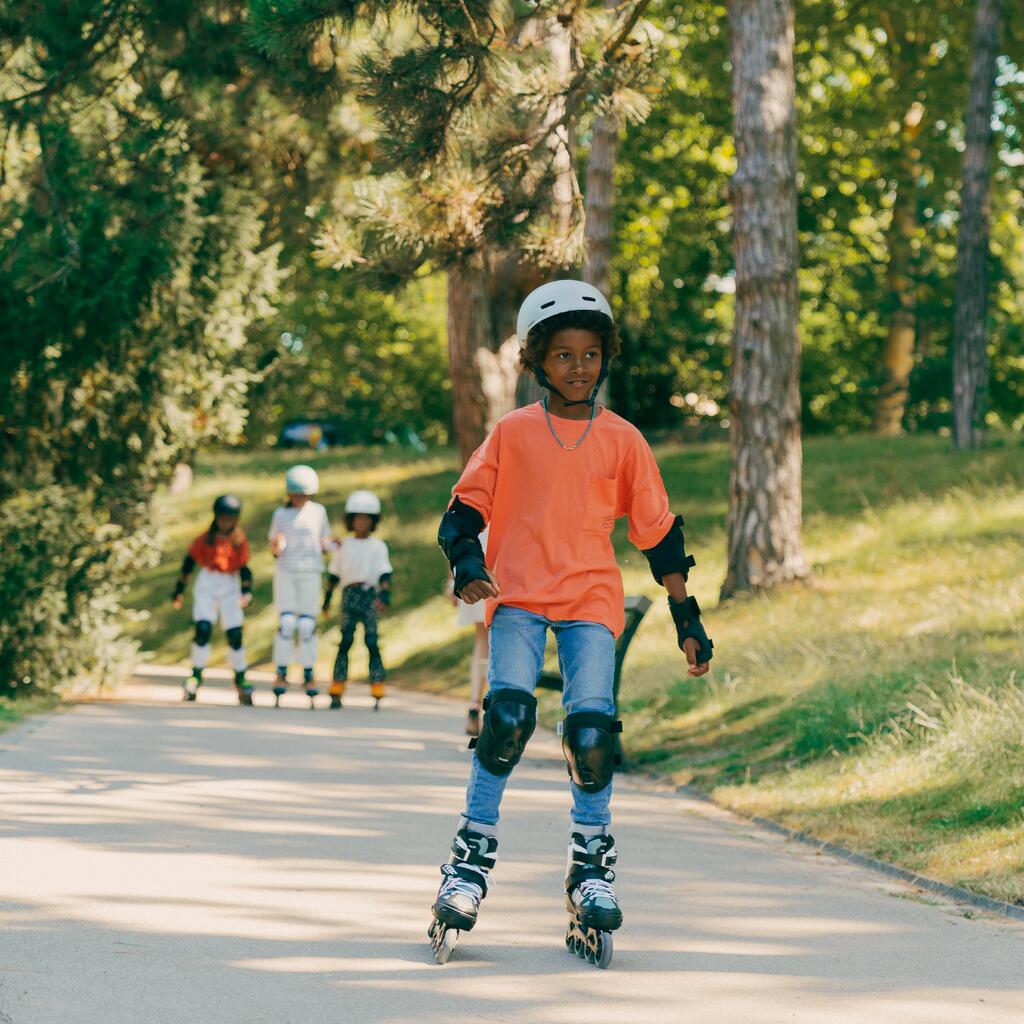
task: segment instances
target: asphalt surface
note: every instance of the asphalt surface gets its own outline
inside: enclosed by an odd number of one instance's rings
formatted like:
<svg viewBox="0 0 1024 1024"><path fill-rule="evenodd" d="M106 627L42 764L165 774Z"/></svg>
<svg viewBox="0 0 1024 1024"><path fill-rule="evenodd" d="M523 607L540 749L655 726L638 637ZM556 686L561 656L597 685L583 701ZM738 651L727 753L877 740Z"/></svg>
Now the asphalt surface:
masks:
<svg viewBox="0 0 1024 1024"><path fill-rule="evenodd" d="M1024 927L937 901L890 880L782 840L704 804L620 778L613 804L625 922L607 972L583 963L565 951L562 892L568 800L565 769L554 737L537 734L505 797L499 865L477 929L463 937L450 964L435 965L424 931L461 800L468 763L459 704L414 694L395 694L376 715L358 683L342 712L309 711L301 694L286 698L287 707L237 708L229 688L206 687L196 705L182 705L171 678L134 683L116 697L37 718L0 737L0 1024L299 1024L345 1022L504 1021L530 1024L618 1022L928 1024L1024 1022Z"/></svg>

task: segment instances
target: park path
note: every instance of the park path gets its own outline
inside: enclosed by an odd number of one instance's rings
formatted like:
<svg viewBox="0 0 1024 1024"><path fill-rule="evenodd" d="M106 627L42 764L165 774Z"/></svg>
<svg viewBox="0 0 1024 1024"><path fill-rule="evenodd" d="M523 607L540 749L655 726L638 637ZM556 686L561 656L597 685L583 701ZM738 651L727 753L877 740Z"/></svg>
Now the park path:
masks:
<svg viewBox="0 0 1024 1024"><path fill-rule="evenodd" d="M182 705L167 681L133 683L117 697L38 718L0 738L0 1024L302 1024L506 1021L518 1024L692 1022L696 1024L974 1024L1019 1024L1024 1018L1024 927L928 902L898 884L777 838L706 805L620 780L615 801L624 923L610 970L598 971L565 952L561 884L567 799L564 767L553 736L538 735L507 794L497 878L478 925L445 968L433 964L425 934L439 870L455 821L467 766L459 704L415 694L396 694L377 715L359 690L340 713L289 708L236 708L228 689L207 686L198 705Z"/></svg>

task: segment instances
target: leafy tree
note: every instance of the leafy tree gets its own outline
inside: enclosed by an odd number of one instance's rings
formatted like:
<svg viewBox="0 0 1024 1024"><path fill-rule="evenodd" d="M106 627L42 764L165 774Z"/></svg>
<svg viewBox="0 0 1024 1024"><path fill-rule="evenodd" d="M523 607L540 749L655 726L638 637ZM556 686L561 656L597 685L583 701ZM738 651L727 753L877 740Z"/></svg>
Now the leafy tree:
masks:
<svg viewBox="0 0 1024 1024"><path fill-rule="evenodd" d="M488 305L488 267L517 249L528 266L559 269L579 262L583 232L572 141L578 110L591 108L593 97L618 96L628 107L634 78L645 71L644 61L627 56L628 47L644 50L638 21L648 0L639 0L611 24L580 6L557 12L542 5L513 7L481 0L455 5L419 0L403 10L412 21L396 17L393 3L379 2L357 6L342 2L307 4L302 0L253 2L253 34L266 51L296 67L319 46L333 46L355 24L387 23L379 45L364 55L360 63L361 91L380 119L384 173L358 184L321 237L321 256L336 268L352 268L378 287L389 288L408 280L427 265L448 272L449 349L456 437L465 457L482 441L487 418L475 353L501 330ZM553 40L567 35L573 45L568 63L557 58ZM302 80L316 78L311 68L295 72ZM569 194L554 199L556 186Z"/></svg>
<svg viewBox="0 0 1024 1024"><path fill-rule="evenodd" d="M217 149L225 70L209 64L234 6L165 2L152 7L119 0L102 4L80 0L56 10L30 3L8 3L0 29L0 100L5 120L0 213L0 311L7 341L0 351L0 505L10 530L20 514L38 519L37 542L14 547L34 561L65 567L40 600L54 621L54 636L78 632L77 665L43 655L4 665L0 687L53 685L72 672L104 663L116 638L117 596L131 568L146 560L147 500L155 484L182 453L211 438L228 439L242 428L244 394L251 375L244 348L249 328L272 313L279 277L277 245L263 243L265 206L252 165L229 166ZM4 602L0 632L24 622L25 605ZM97 590L96 579L105 565L107 585ZM100 630L85 608L112 627Z"/></svg>
<svg viewBox="0 0 1024 1024"><path fill-rule="evenodd" d="M309 417L329 419L339 424L344 443L381 443L390 433L404 439L411 430L426 441L445 442L450 418L450 384L443 337L443 300L437 275L389 296L352 286L351 274L325 271L308 262L289 281L278 321L289 326L278 334L274 365L250 391L246 438L254 444L269 440L286 419Z"/></svg>

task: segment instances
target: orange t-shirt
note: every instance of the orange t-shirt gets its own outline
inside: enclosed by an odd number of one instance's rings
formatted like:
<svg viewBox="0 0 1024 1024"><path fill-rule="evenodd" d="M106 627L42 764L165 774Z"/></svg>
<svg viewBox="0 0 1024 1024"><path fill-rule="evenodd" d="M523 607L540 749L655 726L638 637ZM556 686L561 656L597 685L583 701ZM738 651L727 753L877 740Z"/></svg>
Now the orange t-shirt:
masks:
<svg viewBox="0 0 1024 1024"><path fill-rule="evenodd" d="M616 517L629 516L629 540L642 550L656 546L675 522L652 450L636 427L605 408L596 416L589 434L578 449L568 452L558 445L547 424L543 407L538 402L505 415L469 461L452 494L479 511L490 527L486 561L500 588L500 597L487 600L486 621L489 626L498 605L512 605L555 620L583 620L605 624L617 637L624 629L624 592L610 537ZM551 416L562 443L573 444L586 428L586 422Z"/></svg>
<svg viewBox="0 0 1024 1024"><path fill-rule="evenodd" d="M212 544L207 543L208 533L204 532L193 541L188 552L198 565L211 571L226 573L235 573L248 563L250 556L249 542L243 531L237 530L240 536L224 537L216 533Z"/></svg>

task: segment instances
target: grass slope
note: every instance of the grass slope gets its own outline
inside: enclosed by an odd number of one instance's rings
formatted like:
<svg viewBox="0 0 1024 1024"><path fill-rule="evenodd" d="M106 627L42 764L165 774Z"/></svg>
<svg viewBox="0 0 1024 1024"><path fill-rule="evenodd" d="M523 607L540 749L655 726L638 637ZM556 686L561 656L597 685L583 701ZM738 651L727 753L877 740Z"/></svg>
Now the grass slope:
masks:
<svg viewBox="0 0 1024 1024"><path fill-rule="evenodd" d="M708 789L721 804L763 815L944 880L1024 903L1024 473L1019 445L957 456L940 437L813 439L805 445L805 544L816 571L812 583L714 607L723 574L728 452L724 446L664 447L657 452L674 508L686 515L688 540L699 562L690 583L702 604L717 648L713 672L698 682L686 677L663 600L657 601L630 650L622 696L626 746L633 764ZM394 610L384 627L384 656L397 682L440 691L464 690L470 645L444 596L445 566L435 546L436 522L456 473L451 455L409 456L359 450L312 459L324 482L324 499L339 529L343 498L354 487L374 488L386 502L381 534L390 544L396 569ZM257 602L246 629L254 659L267 661L272 634L271 563L264 540L288 454L213 456L200 468L191 494L160 502L167 532L167 559L140 581L133 602L152 616L138 627L145 647L160 661L188 658L188 614L172 612L168 599L187 540L205 525L213 496L230 489L247 501L245 525L254 541ZM661 597L640 555L628 547L621 524L615 538L628 592ZM327 676L338 636L335 623L321 645L320 670ZM558 717L553 695L546 696L541 711L549 722Z"/></svg>

